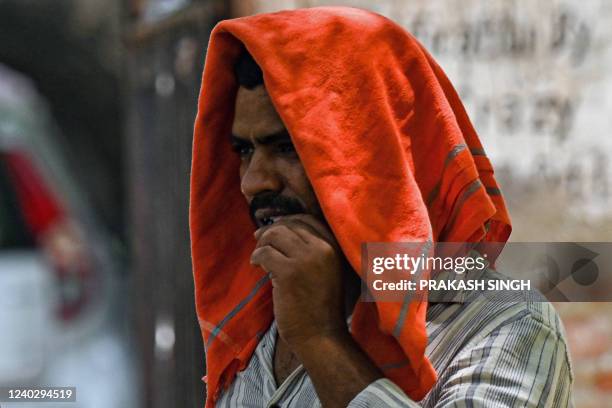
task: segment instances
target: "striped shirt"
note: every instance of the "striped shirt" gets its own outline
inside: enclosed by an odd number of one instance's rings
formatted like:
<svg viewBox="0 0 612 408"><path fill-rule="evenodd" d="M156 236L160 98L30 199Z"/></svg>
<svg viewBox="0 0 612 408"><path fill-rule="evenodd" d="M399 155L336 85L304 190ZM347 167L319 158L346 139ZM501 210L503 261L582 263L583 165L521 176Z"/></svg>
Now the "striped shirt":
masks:
<svg viewBox="0 0 612 408"><path fill-rule="evenodd" d="M382 378L370 384L350 402L349 408L388 407L573 407L571 392L573 377L563 327L555 309L535 292L518 292L511 294L499 294L461 303L430 303L426 320L428 339L426 354L438 372L439 380L422 401L414 402L401 389L388 379ZM316 391L305 369L300 365L279 387L274 380L273 361L277 330L274 322L260 341L246 369L238 374L232 385L220 397L216 407L321 407Z"/></svg>

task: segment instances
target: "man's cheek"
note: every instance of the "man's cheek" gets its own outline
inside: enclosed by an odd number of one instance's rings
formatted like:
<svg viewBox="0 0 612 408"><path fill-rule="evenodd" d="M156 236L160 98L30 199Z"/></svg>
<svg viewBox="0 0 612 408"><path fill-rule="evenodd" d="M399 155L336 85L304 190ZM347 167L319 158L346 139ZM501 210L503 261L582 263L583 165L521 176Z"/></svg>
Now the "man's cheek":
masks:
<svg viewBox="0 0 612 408"><path fill-rule="evenodd" d="M306 187L307 195L306 193L307 199L305 202L307 210L307 213L312 215L319 219L320 221L324 221L323 213L313 188L309 182Z"/></svg>
<svg viewBox="0 0 612 408"><path fill-rule="evenodd" d="M241 183L247 169L247 165L245 162L245 160L241 160L240 162L239 171L239 176Z"/></svg>

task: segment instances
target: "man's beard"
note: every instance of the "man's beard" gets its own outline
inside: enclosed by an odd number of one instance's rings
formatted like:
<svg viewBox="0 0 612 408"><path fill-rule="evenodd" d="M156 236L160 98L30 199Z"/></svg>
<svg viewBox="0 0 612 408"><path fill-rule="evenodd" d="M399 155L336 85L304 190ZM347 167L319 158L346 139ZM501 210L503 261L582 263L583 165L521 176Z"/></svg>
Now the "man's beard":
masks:
<svg viewBox="0 0 612 408"><path fill-rule="evenodd" d="M258 228L263 226L272 224L279 217L290 215L307 213L305 207L295 198L285 196L272 192L265 192L259 194L254 197L250 204L250 214L252 219Z"/></svg>

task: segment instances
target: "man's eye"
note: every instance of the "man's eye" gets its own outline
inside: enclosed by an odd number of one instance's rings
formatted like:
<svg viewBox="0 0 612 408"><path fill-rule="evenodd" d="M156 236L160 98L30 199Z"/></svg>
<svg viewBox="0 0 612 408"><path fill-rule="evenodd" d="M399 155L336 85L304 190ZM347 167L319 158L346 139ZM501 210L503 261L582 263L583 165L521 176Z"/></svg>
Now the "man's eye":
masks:
<svg viewBox="0 0 612 408"><path fill-rule="evenodd" d="M242 157L248 156L253 152L253 148L252 147L244 146L246 147L242 147L238 150L238 154Z"/></svg>
<svg viewBox="0 0 612 408"><path fill-rule="evenodd" d="M241 158L249 157L248 156L252 154L253 150L254 149L250 146L239 145L235 145L234 144L233 149Z"/></svg>

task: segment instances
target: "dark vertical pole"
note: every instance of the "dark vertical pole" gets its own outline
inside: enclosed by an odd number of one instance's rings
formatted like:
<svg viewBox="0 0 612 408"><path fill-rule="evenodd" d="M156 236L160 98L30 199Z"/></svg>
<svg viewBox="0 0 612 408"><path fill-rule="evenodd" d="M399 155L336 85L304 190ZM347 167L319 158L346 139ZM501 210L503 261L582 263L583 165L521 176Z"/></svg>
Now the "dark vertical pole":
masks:
<svg viewBox="0 0 612 408"><path fill-rule="evenodd" d="M143 407L202 407L204 400L204 387L201 379L204 374L204 358L201 337L195 313L188 227L188 200L192 134L206 46L211 28L224 11L213 2L194 2L191 6L163 20L145 25L136 23L127 35L129 84L126 142L126 164L129 206L128 230L131 238L133 261L133 284L132 299L135 327L136 349L140 357Z"/></svg>

